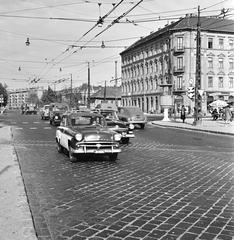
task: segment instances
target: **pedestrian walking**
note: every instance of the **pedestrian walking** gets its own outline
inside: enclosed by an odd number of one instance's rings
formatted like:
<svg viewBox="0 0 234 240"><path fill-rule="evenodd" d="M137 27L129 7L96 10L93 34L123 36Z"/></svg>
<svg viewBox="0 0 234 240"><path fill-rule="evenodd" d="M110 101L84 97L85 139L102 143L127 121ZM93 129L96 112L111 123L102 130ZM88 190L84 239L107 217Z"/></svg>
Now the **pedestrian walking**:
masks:
<svg viewBox="0 0 234 240"><path fill-rule="evenodd" d="M225 107L225 112L224 110L225 118L225 123L229 124L231 119L231 114L232 116L231 111L229 107L229 105Z"/></svg>
<svg viewBox="0 0 234 240"><path fill-rule="evenodd" d="M184 105L182 105L181 112L181 118L184 124L186 117L186 109Z"/></svg>

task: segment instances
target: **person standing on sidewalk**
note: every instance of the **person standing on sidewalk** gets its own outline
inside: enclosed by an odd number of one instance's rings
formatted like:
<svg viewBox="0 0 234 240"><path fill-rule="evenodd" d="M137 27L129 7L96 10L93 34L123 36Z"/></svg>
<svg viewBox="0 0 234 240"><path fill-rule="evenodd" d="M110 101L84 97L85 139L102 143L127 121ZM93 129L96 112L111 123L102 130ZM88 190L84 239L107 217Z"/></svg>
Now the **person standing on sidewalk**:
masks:
<svg viewBox="0 0 234 240"><path fill-rule="evenodd" d="M181 112L181 118L184 124L186 117L186 107L185 109L184 105L182 105Z"/></svg>
<svg viewBox="0 0 234 240"><path fill-rule="evenodd" d="M224 110L225 118L225 123L228 123L229 125L231 118L231 112L229 106L229 105L225 107L225 112Z"/></svg>

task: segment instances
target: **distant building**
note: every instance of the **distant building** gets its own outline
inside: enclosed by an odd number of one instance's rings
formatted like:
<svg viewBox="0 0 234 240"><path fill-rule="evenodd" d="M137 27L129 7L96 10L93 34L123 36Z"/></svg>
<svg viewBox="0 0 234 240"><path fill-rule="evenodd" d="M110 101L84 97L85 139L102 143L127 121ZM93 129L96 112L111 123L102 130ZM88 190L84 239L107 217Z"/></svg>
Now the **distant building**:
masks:
<svg viewBox="0 0 234 240"><path fill-rule="evenodd" d="M147 112L152 111L161 112L161 96L166 95L171 95L173 99L173 104L176 110L183 105L190 107L194 107L194 101L188 98L186 89L190 86L190 82L195 82L196 74L196 38L198 17L189 14L179 20L166 25L162 28L146 37L142 38L120 53L122 65L121 67L122 75L122 105L126 106L130 105L139 106L143 111ZM202 103L203 111L207 112L209 103L216 99L223 99L233 104L234 88L234 52L234 21L220 18L215 18L201 17L201 85L200 89L204 90L204 95Z"/></svg>
<svg viewBox="0 0 234 240"><path fill-rule="evenodd" d="M8 90L8 97L9 95L8 102L8 107L11 108L20 108L22 104L27 102L27 97L28 99L29 94L33 92L36 93L39 99L41 98L44 88L42 87L36 87L34 88L27 88L11 90Z"/></svg>
<svg viewBox="0 0 234 240"><path fill-rule="evenodd" d="M115 103L118 106L122 105L121 104L121 87L117 87L107 86L105 87L101 87L96 93L92 94L90 98L92 101L94 107L95 107L99 104L105 102L111 103Z"/></svg>

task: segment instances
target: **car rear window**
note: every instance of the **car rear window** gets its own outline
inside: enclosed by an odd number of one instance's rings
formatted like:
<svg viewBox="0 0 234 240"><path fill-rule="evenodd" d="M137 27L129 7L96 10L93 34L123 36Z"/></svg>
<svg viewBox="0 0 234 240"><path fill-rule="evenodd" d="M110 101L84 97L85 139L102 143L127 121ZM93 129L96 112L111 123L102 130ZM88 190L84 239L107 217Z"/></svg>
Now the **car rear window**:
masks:
<svg viewBox="0 0 234 240"><path fill-rule="evenodd" d="M128 111L133 114L141 114L142 116L143 113L141 109L135 108L129 108Z"/></svg>

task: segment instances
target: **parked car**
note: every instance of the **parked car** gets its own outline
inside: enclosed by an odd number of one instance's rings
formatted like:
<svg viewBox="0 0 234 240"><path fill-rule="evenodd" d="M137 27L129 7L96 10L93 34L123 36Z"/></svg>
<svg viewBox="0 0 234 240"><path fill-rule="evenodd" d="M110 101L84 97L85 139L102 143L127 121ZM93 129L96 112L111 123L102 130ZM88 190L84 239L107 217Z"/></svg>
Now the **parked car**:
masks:
<svg viewBox="0 0 234 240"><path fill-rule="evenodd" d="M118 114L117 114L119 119L123 121L126 121L135 125L138 125L142 128L140 129L144 129L145 125L147 122L147 118L144 114L144 113L139 107L131 106L124 106L122 107L118 107Z"/></svg>
<svg viewBox="0 0 234 240"><path fill-rule="evenodd" d="M64 103L60 103L54 102L55 103L50 103L49 110L49 118L50 124L57 125L59 125L61 121L61 117L65 112L69 111L69 108L68 104Z"/></svg>
<svg viewBox="0 0 234 240"><path fill-rule="evenodd" d="M49 106L51 105L44 105L40 110L41 119L46 120L44 119L49 119Z"/></svg>
<svg viewBox="0 0 234 240"><path fill-rule="evenodd" d="M89 112L79 112L75 113L71 112L68 112L62 115L60 126L56 130L56 138L58 152L62 152L65 150L68 152L69 158L71 162L76 162L80 156L89 155L105 155L109 157L109 160L114 161L117 159L118 155L121 151L119 147L119 142L121 138L120 134L110 130L107 128L107 124L105 118L100 114Z"/></svg>
<svg viewBox="0 0 234 240"><path fill-rule="evenodd" d="M109 129L117 132L121 134L121 141L124 145L125 144L129 143L130 138L134 138L135 136L133 132L134 126L133 124L119 120L116 111L108 109L104 109L100 108L100 109L96 110L106 118L107 125Z"/></svg>

